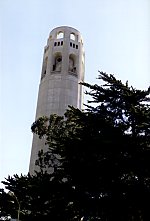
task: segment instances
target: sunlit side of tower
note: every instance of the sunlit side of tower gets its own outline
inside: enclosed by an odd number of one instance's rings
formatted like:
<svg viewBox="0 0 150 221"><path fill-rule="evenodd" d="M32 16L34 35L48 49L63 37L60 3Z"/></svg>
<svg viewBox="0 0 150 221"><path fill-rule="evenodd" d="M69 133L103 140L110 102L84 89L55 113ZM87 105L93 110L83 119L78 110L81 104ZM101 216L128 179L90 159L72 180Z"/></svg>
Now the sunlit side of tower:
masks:
<svg viewBox="0 0 150 221"><path fill-rule="evenodd" d="M55 113L61 116L64 114L69 105L76 107L81 109L82 105L82 97L83 99L82 86L78 83L84 81L84 65L85 67L84 56L83 40L79 31L71 27L64 26L58 27L52 30L47 41L47 44L44 49L43 63L42 68L41 79L39 87L38 99L36 113L36 119L42 116L51 116L49 115ZM46 148L43 141L39 139L37 135L33 135L32 149L31 151L30 166L29 170L32 175L35 169L36 169L35 164L36 158L37 160L39 150Z"/></svg>

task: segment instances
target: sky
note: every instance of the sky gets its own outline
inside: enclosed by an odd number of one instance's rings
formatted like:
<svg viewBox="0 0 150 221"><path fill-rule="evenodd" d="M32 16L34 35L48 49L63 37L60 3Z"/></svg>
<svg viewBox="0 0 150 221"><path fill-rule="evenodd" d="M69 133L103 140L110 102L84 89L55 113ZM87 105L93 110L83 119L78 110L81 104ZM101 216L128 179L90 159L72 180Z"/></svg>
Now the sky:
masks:
<svg viewBox="0 0 150 221"><path fill-rule="evenodd" d="M92 84L99 83L96 79L98 76L98 70L113 74L118 79L125 83L128 79L129 84L138 89L147 89L150 83L150 0L78 0L74 1L64 0L55 1L51 0L0 0L0 181L15 174L27 174L29 167L32 140L31 125L34 122L41 71L44 47L50 32L54 28L60 26L70 26L79 30L83 36L85 52L85 81Z"/></svg>

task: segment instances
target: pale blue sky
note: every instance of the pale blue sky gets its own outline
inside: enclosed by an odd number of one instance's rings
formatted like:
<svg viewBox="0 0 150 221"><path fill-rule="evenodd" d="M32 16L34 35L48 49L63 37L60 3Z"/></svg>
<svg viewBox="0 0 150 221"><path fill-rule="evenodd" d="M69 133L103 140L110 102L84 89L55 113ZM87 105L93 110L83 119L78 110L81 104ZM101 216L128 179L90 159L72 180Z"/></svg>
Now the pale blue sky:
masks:
<svg viewBox="0 0 150 221"><path fill-rule="evenodd" d="M137 88L146 89L150 82L150 0L78 0L74 1L64 0L52 1L54 0L0 0L0 25L1 29L0 36L0 46L1 50L0 57L0 84L1 82L0 101L1 110L0 117L0 181L9 175L24 173L25 175L28 171L32 139L32 134L30 128L35 116L38 88L40 78L43 55L43 49L46 44L49 33L53 28L63 25L71 26L79 30L83 34L85 53L86 57L85 80L90 83L95 83L98 75L98 70L104 71L113 74L124 82L128 80L130 84Z"/></svg>

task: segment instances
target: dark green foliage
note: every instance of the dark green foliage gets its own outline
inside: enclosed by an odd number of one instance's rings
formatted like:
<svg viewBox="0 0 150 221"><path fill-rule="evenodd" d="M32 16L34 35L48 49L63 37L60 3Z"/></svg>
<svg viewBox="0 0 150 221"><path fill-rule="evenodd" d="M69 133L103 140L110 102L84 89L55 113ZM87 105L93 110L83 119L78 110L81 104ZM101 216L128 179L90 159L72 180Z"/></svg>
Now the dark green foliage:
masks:
<svg viewBox="0 0 150 221"><path fill-rule="evenodd" d="M70 107L65 114L65 118L55 115L51 115L50 118L44 117L37 120L32 126L32 131L37 134L42 140L44 137L46 144L50 147L47 152L40 151L37 163L41 170L34 176L25 176L10 178L4 183L8 189L14 192L20 201L22 210L26 215L22 216L22 220L32 220L36 219L47 220L56 220L67 221L76 220L80 221L82 217L86 221L93 220L114 221L150 221L150 216L149 212L150 198L150 117L149 98L150 88L146 91L137 90L119 81L112 75L100 72L99 78L105 82L102 86L83 83L91 91L86 93L91 96L91 100L84 111ZM47 167L52 168L54 172L51 174L44 172Z"/></svg>
<svg viewBox="0 0 150 221"><path fill-rule="evenodd" d="M8 194L2 189L0 189L0 220L7 220L9 219L9 215L12 214L12 215L14 214L14 210L15 206L13 205L12 198L8 195L10 194Z"/></svg>

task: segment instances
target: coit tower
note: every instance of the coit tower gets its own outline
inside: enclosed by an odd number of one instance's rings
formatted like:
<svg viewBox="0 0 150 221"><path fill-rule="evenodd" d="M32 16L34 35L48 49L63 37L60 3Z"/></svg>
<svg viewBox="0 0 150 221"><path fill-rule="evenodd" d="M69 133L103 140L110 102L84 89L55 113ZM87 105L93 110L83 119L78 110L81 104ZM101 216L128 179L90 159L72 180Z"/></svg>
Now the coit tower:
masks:
<svg viewBox="0 0 150 221"><path fill-rule="evenodd" d="M48 39L47 44L44 49L43 62L41 74L38 97L36 113L36 119L42 116L49 116L54 113L62 116L65 112L69 105L73 106L77 108L81 109L83 96L82 91L82 84L78 84L84 80L84 71L85 63L84 59L85 57L83 45L83 40L81 35L79 31L71 27L62 26L56 28L51 31ZM33 135L33 139L32 146L29 171L32 175L36 169L35 162L37 159L39 150L44 149L45 145L43 141L38 138L38 135Z"/></svg>

